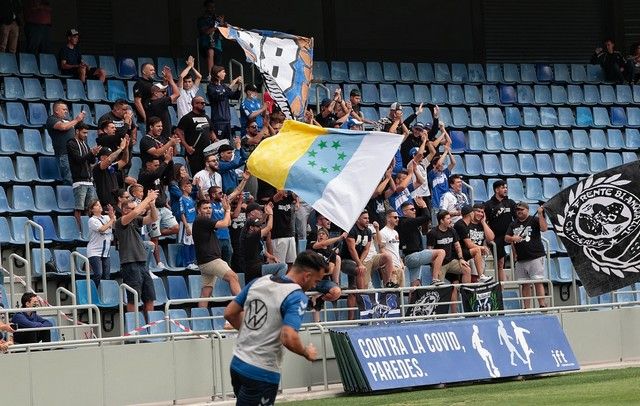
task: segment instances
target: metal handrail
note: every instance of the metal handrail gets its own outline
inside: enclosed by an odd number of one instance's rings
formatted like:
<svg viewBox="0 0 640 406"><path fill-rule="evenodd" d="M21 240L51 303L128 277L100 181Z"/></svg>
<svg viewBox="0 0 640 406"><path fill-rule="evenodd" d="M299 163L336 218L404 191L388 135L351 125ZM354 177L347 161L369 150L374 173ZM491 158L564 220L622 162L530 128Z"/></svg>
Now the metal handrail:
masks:
<svg viewBox="0 0 640 406"><path fill-rule="evenodd" d="M469 194L469 203L470 201L473 206L475 199L474 201L475 193L474 188L469 184L463 181L462 180L462 185L467 187L469 191L468 196Z"/></svg>
<svg viewBox="0 0 640 406"><path fill-rule="evenodd" d="M135 308L134 312L135 314L135 324L137 329L139 326L138 324L139 312L138 308L139 302L138 292L123 282L119 287L119 302L120 322L120 326L121 336L124 337L125 331L125 327L124 314L125 316L124 307L124 292L127 291L133 294L134 298Z"/></svg>
<svg viewBox="0 0 640 406"><path fill-rule="evenodd" d="M56 305L61 307L61 297L60 293L63 292L71 298L73 308L72 311L73 317L73 321L74 325L77 325L78 319L77 305L77 301L76 294L63 287L58 287L56 290ZM58 325L61 325L62 319L60 313L61 312L57 312ZM73 328L73 335L75 341L77 338L77 329Z"/></svg>
<svg viewBox="0 0 640 406"><path fill-rule="evenodd" d="M27 287L32 290L31 259L31 255L30 246L32 233L30 228L34 228L38 231L40 248L41 264L41 270L43 286L43 297L45 301L48 301L47 285L47 281L44 250L45 250L45 245L44 230L42 226L31 220L26 220L24 227L25 249L25 258L27 262L27 270L25 271Z"/></svg>
<svg viewBox="0 0 640 406"><path fill-rule="evenodd" d="M316 86L315 90L316 94L316 114L320 113L321 98L320 100L320 89L324 90L326 94L326 98L329 98L331 93L328 87L320 83L317 83Z"/></svg>
<svg viewBox="0 0 640 406"><path fill-rule="evenodd" d="M240 72L240 76L244 79L244 65L240 62L232 58L229 62L228 67L228 71L229 79L232 80L234 76L233 75L233 67L234 65L239 67ZM240 99L241 103L244 100L245 94L244 90L241 85Z"/></svg>
<svg viewBox="0 0 640 406"><path fill-rule="evenodd" d="M75 297L77 292L76 291L76 279L75 275L77 268L76 257L84 261L85 276L86 280L87 299L87 303L92 304L92 300L91 279L91 270L89 261L88 257L85 256L76 251L73 251L70 256L71 278L71 287ZM93 320L91 312L89 312L89 324L93 324Z"/></svg>
<svg viewBox="0 0 640 406"><path fill-rule="evenodd" d="M16 261L20 262L23 266L28 267L29 263L26 259L22 257L15 253L11 253L8 259L9 262L8 267L9 265L10 288L10 298L11 302L9 302L10 307L14 307L12 301L15 300L15 281L14 262ZM27 290L32 291L31 285L27 282ZM26 273L27 275L30 274L30 268Z"/></svg>

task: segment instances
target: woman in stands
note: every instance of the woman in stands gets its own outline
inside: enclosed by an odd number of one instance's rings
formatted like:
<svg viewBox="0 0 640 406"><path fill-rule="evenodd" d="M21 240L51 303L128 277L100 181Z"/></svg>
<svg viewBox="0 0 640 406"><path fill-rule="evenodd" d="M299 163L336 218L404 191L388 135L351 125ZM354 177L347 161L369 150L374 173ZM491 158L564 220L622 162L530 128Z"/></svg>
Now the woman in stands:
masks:
<svg viewBox="0 0 640 406"><path fill-rule="evenodd" d="M207 95L211 104L211 118L213 122L213 126L216 136L219 140L226 139L231 139L230 110L229 99L239 99L241 96L241 90L243 82L242 76L239 76L232 80L229 85L222 83L226 77L226 72L224 67L220 66L214 66L211 71L211 75L212 79L207 88Z"/></svg>
<svg viewBox="0 0 640 406"><path fill-rule="evenodd" d="M87 246L87 254L91 269L91 277L98 288L102 279L110 279L110 252L111 242L113 238L113 227L116 218L114 209L110 204L107 208L107 215L103 215L103 209L98 199L89 205L88 209L90 217L88 222L89 230L89 242Z"/></svg>
<svg viewBox="0 0 640 406"><path fill-rule="evenodd" d="M170 199L170 206L172 213L176 219L180 219L180 200L182 193L180 186L181 181L184 179L191 181L186 168L183 164L176 163L178 164L174 164L172 176L168 186ZM191 194L195 201L198 191L197 186L194 185L194 189Z"/></svg>

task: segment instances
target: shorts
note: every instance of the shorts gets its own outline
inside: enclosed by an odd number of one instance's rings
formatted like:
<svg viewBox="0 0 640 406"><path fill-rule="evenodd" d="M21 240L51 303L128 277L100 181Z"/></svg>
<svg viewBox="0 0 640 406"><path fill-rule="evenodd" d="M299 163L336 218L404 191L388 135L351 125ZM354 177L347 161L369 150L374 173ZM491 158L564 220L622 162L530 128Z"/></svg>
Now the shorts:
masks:
<svg viewBox="0 0 640 406"><path fill-rule="evenodd" d="M517 280L541 280L545 279L545 266L544 257L540 257L531 260L517 261L515 265L515 276Z"/></svg>
<svg viewBox="0 0 640 406"><path fill-rule="evenodd" d="M338 286L336 283L330 280L323 279L318 282L313 290L323 294L327 294L333 288Z"/></svg>
<svg viewBox="0 0 640 406"><path fill-rule="evenodd" d="M87 210L89 204L97 198L95 186L91 185L79 185L73 188L73 192L75 205L75 210L82 211Z"/></svg>
<svg viewBox="0 0 640 406"><path fill-rule="evenodd" d="M295 237L286 237L280 238L272 239L273 250L273 254L278 260L280 262L291 264L295 261L297 255Z"/></svg>
<svg viewBox="0 0 640 406"><path fill-rule="evenodd" d="M156 300L154 284L150 274L146 266L146 262L131 262L127 263L121 264L122 281L131 287L138 293L139 297L144 303ZM127 291L127 302L133 304L134 300L133 294Z"/></svg>
<svg viewBox="0 0 640 406"><path fill-rule="evenodd" d="M401 267L394 265L390 277L390 282L398 284L399 288L404 286L404 267Z"/></svg>
<svg viewBox="0 0 640 406"><path fill-rule="evenodd" d="M214 287L215 278L218 277L223 278L228 271L232 271L228 264L220 258L211 261L203 264L198 264L199 269L201 273L202 285L204 287Z"/></svg>
<svg viewBox="0 0 640 406"><path fill-rule="evenodd" d="M156 238L161 236L161 230L171 228L179 225L171 210L165 207L156 209L158 210L158 217L159 217L157 221L148 225L148 229L147 233L150 238Z"/></svg>
<svg viewBox="0 0 640 406"><path fill-rule="evenodd" d="M506 256L505 245L504 236L496 236L494 240L495 245L496 243L497 259L505 258L504 257Z"/></svg>
<svg viewBox="0 0 640 406"><path fill-rule="evenodd" d="M463 272L461 267L460 260L456 259L454 259L447 263L442 265L441 272L445 275L448 273L456 274L457 275L461 275Z"/></svg>
<svg viewBox="0 0 640 406"><path fill-rule="evenodd" d="M350 259L345 259L347 260L342 260L341 267L341 272L348 276L348 284L347 289L357 289L356 281L357 271L357 266L356 262Z"/></svg>

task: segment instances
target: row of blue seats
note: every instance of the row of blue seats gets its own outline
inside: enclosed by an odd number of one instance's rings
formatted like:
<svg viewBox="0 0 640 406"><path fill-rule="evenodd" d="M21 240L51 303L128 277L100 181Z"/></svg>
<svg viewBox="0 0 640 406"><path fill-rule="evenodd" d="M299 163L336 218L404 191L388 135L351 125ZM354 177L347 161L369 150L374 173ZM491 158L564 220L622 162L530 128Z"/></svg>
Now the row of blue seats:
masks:
<svg viewBox="0 0 640 406"><path fill-rule="evenodd" d="M62 180L56 157L50 156L42 156L38 156L37 165L33 157L29 156L19 156L15 157L15 168L11 157L5 156L0 156L0 183L31 183L35 182L40 183L51 183Z"/></svg>
<svg viewBox="0 0 640 406"><path fill-rule="evenodd" d="M457 165L453 172L473 177L502 176L561 175L584 175L599 172L603 170L637 160L637 154L633 152L625 152L621 154L616 152L593 152L589 153L577 152L568 154L558 152L550 155L545 153L531 154L525 153L517 154L502 154L498 155L488 154L477 155L473 154L466 154L463 159L456 158Z"/></svg>
<svg viewBox="0 0 640 406"><path fill-rule="evenodd" d="M175 59L168 57L159 57L155 60L148 57L141 57L137 58L137 62L132 58L121 58L117 60L114 56L102 55L97 57L93 55L83 54L82 58L90 67L99 67L106 71L107 78L130 79L139 76L141 66L145 63L153 63L157 70L156 79L160 79L159 76L163 66L168 66L171 70L174 76L177 77L177 69L183 70L186 65L185 60L181 58ZM32 76L49 77L53 76L60 77L70 77L61 73L59 67L56 55L43 53L38 56L26 53L19 53L18 58L13 54L3 52L0 56L0 75L11 75Z"/></svg>
<svg viewBox="0 0 640 406"><path fill-rule="evenodd" d="M489 63L485 65L474 63L467 64L461 63L453 63L449 66L445 63L420 63L416 65L412 63L376 62L349 62L333 61L329 63L322 61L314 61L313 70L314 79L321 82L353 82L358 83L365 82L376 83L389 82L454 83L547 83L551 82L568 83L600 83L605 81L602 68L598 65L570 64L538 64L524 63L520 64L508 63L503 64Z"/></svg>
<svg viewBox="0 0 640 406"><path fill-rule="evenodd" d="M342 87L338 84L324 84L328 91L315 84L311 87L309 104L315 105L319 98L331 97L337 88L342 88L346 99L354 88L361 92L363 105L386 105L397 101L404 104L418 105L422 103L442 105L465 105L469 106L482 105L488 106L517 104L522 105L604 105L618 104L623 105L640 102L640 86L618 85L595 85L591 84L579 85L572 84L566 85L516 85L503 84L499 85L485 85L433 84L429 85L421 84L362 84L344 83Z"/></svg>
<svg viewBox="0 0 640 406"><path fill-rule="evenodd" d="M26 155L54 155L52 141L46 129L42 134L38 129L30 128L24 128L19 134L15 129L9 128L0 128L0 155L15 155L16 153Z"/></svg>
<svg viewBox="0 0 640 406"><path fill-rule="evenodd" d="M0 188L0 212L9 213L71 213L74 209L74 200L72 187L64 185L57 185L54 190L53 186L43 185L36 185L32 187L29 185L13 185L12 187Z"/></svg>
<svg viewBox="0 0 640 406"><path fill-rule="evenodd" d="M579 297L581 305L606 304L615 303L620 303L635 302L640 300L640 284L632 284L616 291L593 297L587 296L586 291L583 286L579 286Z"/></svg>

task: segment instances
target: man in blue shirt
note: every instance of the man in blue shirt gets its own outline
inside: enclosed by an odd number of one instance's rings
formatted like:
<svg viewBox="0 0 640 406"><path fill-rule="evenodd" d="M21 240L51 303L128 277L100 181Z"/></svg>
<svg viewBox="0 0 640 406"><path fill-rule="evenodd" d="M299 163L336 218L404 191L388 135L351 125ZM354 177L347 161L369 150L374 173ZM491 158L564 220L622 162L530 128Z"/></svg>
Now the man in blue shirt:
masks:
<svg viewBox="0 0 640 406"><path fill-rule="evenodd" d="M235 188L238 184L238 177L235 170L245 164L248 158L247 152L241 147L241 139L238 137L234 137L234 146L226 144L221 145L218 150L219 156L219 167L218 171L221 175L223 192Z"/></svg>
<svg viewBox="0 0 640 406"><path fill-rule="evenodd" d="M256 86L252 84L245 85L245 99L241 102L240 117L241 127L242 129L241 134L244 136L246 132L246 128L249 120L254 119L254 120L258 127L258 131L261 131L264 125L263 116L268 107L267 103L262 104L258 98L258 90Z"/></svg>
<svg viewBox="0 0 640 406"><path fill-rule="evenodd" d="M224 316L239 332L230 367L231 378L237 405L274 405L280 379L280 368L284 347L310 361L314 361L318 354L313 344L304 345L298 333L308 301L304 291L312 290L322 278L327 270L327 264L319 254L311 251L306 251L298 255L292 267L285 276L267 275L257 279L247 285L225 309Z"/></svg>
<svg viewBox="0 0 640 406"><path fill-rule="evenodd" d="M446 146L443 154L435 158L433 164L432 168L427 175L429 186L431 190L432 209L434 213L440 210L440 201L443 195L449 190L448 179L456 165L455 157L451 153L450 147ZM445 168L444 163L448 155L450 159L449 165Z"/></svg>

